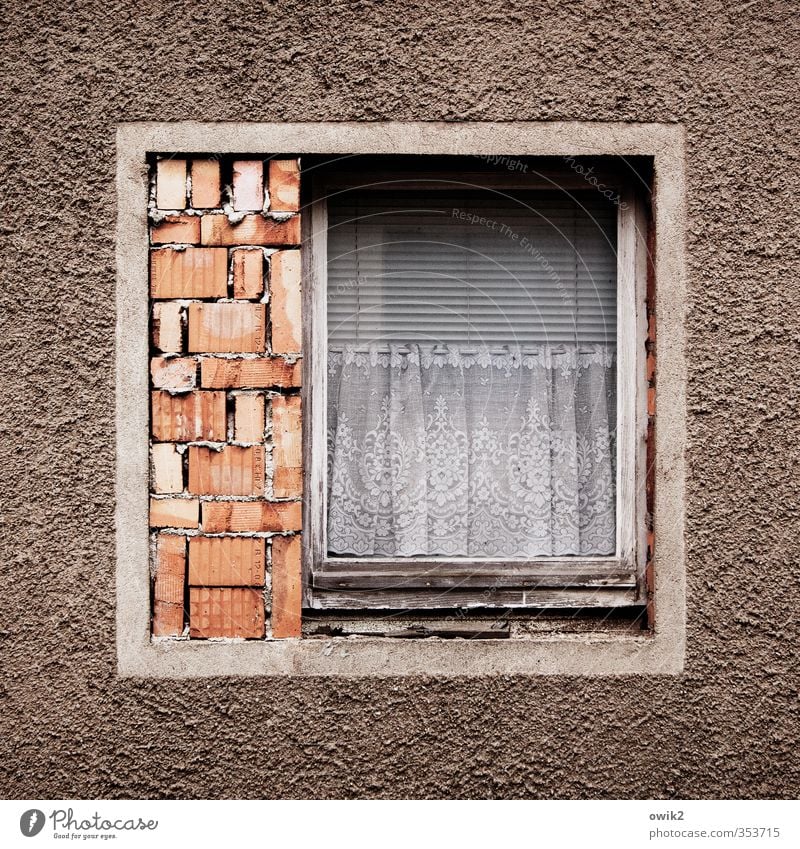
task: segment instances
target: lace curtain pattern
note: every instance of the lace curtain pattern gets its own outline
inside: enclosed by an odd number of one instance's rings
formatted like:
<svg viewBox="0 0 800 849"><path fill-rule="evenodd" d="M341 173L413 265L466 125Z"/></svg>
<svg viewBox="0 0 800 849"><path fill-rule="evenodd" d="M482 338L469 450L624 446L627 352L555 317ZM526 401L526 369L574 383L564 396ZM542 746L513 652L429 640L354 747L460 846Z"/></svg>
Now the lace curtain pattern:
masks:
<svg viewBox="0 0 800 849"><path fill-rule="evenodd" d="M331 554L363 556L461 556L527 558L545 556L614 554L615 546L615 358L613 345L459 348L453 345L394 344L387 347L332 347L328 354L328 548Z"/></svg>

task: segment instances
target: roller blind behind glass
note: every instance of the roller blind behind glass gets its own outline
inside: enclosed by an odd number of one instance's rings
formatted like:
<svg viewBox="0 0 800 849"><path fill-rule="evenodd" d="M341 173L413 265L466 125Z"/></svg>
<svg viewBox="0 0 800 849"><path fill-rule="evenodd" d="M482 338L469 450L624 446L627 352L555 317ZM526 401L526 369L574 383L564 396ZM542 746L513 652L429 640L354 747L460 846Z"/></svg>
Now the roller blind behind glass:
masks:
<svg viewBox="0 0 800 849"><path fill-rule="evenodd" d="M346 346L371 347L402 343L456 345L463 349L502 346L615 345L616 326L616 207L593 190L568 194L553 191L501 192L487 190L411 192L370 190L348 192L329 198L328 265L328 337L331 350Z"/></svg>

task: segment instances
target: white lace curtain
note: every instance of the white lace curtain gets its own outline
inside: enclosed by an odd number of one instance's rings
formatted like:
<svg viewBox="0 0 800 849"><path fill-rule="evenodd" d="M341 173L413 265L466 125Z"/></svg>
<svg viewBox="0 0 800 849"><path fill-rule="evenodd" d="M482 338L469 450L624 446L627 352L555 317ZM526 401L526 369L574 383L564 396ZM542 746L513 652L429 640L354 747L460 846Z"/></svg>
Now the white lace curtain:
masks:
<svg viewBox="0 0 800 849"><path fill-rule="evenodd" d="M615 409L614 347L602 344L485 348L405 344L386 347L334 347L329 350L328 397L328 550L333 554L388 556L468 556L523 558L566 555L610 555L615 551L614 419Z"/></svg>

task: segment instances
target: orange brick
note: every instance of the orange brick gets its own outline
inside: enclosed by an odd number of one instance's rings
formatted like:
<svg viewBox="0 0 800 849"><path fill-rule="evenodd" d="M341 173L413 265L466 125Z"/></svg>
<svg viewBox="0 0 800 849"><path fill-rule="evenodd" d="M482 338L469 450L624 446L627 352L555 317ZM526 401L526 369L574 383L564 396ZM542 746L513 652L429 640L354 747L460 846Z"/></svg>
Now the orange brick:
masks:
<svg viewBox="0 0 800 849"><path fill-rule="evenodd" d="M300 502L232 502L202 502L202 529L209 533L238 532L267 532L300 531L302 521L302 511Z"/></svg>
<svg viewBox="0 0 800 849"><path fill-rule="evenodd" d="M647 589L646 602L646 621L649 628L653 628L656 621L656 611L655 596L653 589L655 585L654 574L654 564L651 560L645 567L645 585Z"/></svg>
<svg viewBox="0 0 800 849"><path fill-rule="evenodd" d="M227 359L201 358L201 380L203 387L215 389L230 388L287 388L300 386L302 370L300 362L287 363L283 358L246 359Z"/></svg>
<svg viewBox="0 0 800 849"><path fill-rule="evenodd" d="M150 498L150 527L198 528L199 524L199 499L168 498L160 499Z"/></svg>
<svg viewBox="0 0 800 849"><path fill-rule="evenodd" d="M172 443L158 443L151 446L152 480L152 488L154 492L162 494L183 492L183 458Z"/></svg>
<svg viewBox="0 0 800 849"><path fill-rule="evenodd" d="M264 599L262 591L257 589L227 588L190 588L190 610L189 621L191 637L198 638L230 637L249 638L264 638L265 618Z"/></svg>
<svg viewBox="0 0 800 849"><path fill-rule="evenodd" d="M265 540L261 538L235 537L193 537L189 544L189 585L194 586L265 586Z"/></svg>
<svg viewBox="0 0 800 849"><path fill-rule="evenodd" d="M272 592L271 621L272 635L277 638L301 637L302 582L301 563L301 546L300 535L292 537L275 537L272 542Z"/></svg>
<svg viewBox="0 0 800 849"><path fill-rule="evenodd" d="M229 246L233 245L292 246L300 244L300 215L295 215L285 221L278 221L266 218L259 214L245 216L239 224L232 225L225 214L212 214L202 216L201 227L201 240L203 244Z"/></svg>
<svg viewBox="0 0 800 849"><path fill-rule="evenodd" d="M233 206L236 211L261 210L264 204L264 189L263 162L259 160L233 161Z"/></svg>
<svg viewBox="0 0 800 849"><path fill-rule="evenodd" d="M243 249L233 251L233 281L235 298L260 298L264 289L263 280L263 252L259 249L250 250Z"/></svg>
<svg viewBox="0 0 800 849"><path fill-rule="evenodd" d="M181 308L178 303L170 302L154 303L152 324L153 338L153 344L163 352L178 353L182 352L182 331Z"/></svg>
<svg viewBox="0 0 800 849"><path fill-rule="evenodd" d="M656 342L656 318L655 314L651 313L648 317L648 337L651 342Z"/></svg>
<svg viewBox="0 0 800 849"><path fill-rule="evenodd" d="M301 400L299 396L273 397L271 402L272 414L274 476L273 481L275 497L302 497L302 447Z"/></svg>
<svg viewBox="0 0 800 849"><path fill-rule="evenodd" d="M156 190L156 200L158 209L183 209L186 204L186 188L187 166L186 160L180 159L170 159L157 161Z"/></svg>
<svg viewBox="0 0 800 849"><path fill-rule="evenodd" d="M301 265L300 250L279 251L271 255L269 280L271 305L272 343L272 350L277 353L300 352L302 333L301 324Z"/></svg>
<svg viewBox="0 0 800 849"><path fill-rule="evenodd" d="M184 250L177 250L170 248L161 248L150 252L150 289L152 298L208 298L225 297L227 293L227 251L219 248L188 248Z"/></svg>
<svg viewBox="0 0 800 849"><path fill-rule="evenodd" d="M227 428L225 396L225 392L213 392L197 391L182 395L172 395L167 392L151 392L151 410L152 434L154 439L166 442L181 442L198 440L213 441L225 441Z"/></svg>
<svg viewBox="0 0 800 849"><path fill-rule="evenodd" d="M288 211L293 212L299 210L300 196L300 180L298 162L294 159L286 160L270 160L269 165L269 179L270 211Z"/></svg>
<svg viewBox="0 0 800 849"><path fill-rule="evenodd" d="M191 358L173 358L153 357L151 361L151 375L153 386L158 389L170 390L180 392L194 389L196 381L197 362Z"/></svg>
<svg viewBox="0 0 800 849"><path fill-rule="evenodd" d="M153 636L179 636L183 633L184 611L184 588L186 569L186 538L178 535L160 533L157 538L156 573L154 587Z"/></svg>
<svg viewBox="0 0 800 849"><path fill-rule="evenodd" d="M200 220L199 216L179 215L168 215L161 222L151 227L151 243L158 244L180 243L185 244L200 244Z"/></svg>
<svg viewBox="0 0 800 849"><path fill-rule="evenodd" d="M209 159L198 159L191 162L191 196L193 208L219 208L221 199L221 188L220 165L217 160Z"/></svg>
<svg viewBox="0 0 800 849"><path fill-rule="evenodd" d="M218 451L206 447L189 446L189 493L203 495L234 495L249 496L262 495L264 488L264 469L265 455L263 446L246 447L226 446Z"/></svg>
<svg viewBox="0 0 800 849"><path fill-rule="evenodd" d="M655 415L656 409L656 392L655 388L650 387L652 388L648 388L647 397L647 403L648 415L652 416Z"/></svg>
<svg viewBox="0 0 800 849"><path fill-rule="evenodd" d="M188 309L188 351L193 352L250 352L257 353L265 351L265 305L246 302L232 303L191 303Z"/></svg>
<svg viewBox="0 0 800 849"><path fill-rule="evenodd" d="M265 403L263 395L258 394L235 395L234 404L234 434L237 442L260 442L264 440L265 418Z"/></svg>
<svg viewBox="0 0 800 849"><path fill-rule="evenodd" d="M654 353L650 352L647 356L646 361L646 378L649 382L653 380L655 376L656 364Z"/></svg>

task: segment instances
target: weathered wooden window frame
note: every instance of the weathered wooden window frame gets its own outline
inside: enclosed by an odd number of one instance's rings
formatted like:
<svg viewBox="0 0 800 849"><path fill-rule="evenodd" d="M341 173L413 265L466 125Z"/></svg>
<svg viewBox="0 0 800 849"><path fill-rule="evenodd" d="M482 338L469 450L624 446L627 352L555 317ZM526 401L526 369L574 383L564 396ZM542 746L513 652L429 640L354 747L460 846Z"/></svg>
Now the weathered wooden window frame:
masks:
<svg viewBox="0 0 800 849"><path fill-rule="evenodd" d="M614 170L597 175L603 186L617 193L617 518L616 555L605 557L545 557L528 560L432 557L420 558L328 557L326 544L327 398L327 198L349 188L387 188L419 191L453 187L454 174L378 172L312 177L311 199L305 210L303 242L304 324L304 376L303 380L305 493L304 502L304 606L314 609L433 609L467 607L498 608L605 608L642 605L646 602L645 441L647 430L647 386L645 373L647 242L648 213L644 196ZM462 173L456 178L466 186L478 185L491 189L563 189L580 193L597 191L571 169L543 171L522 179L519 174Z"/></svg>

